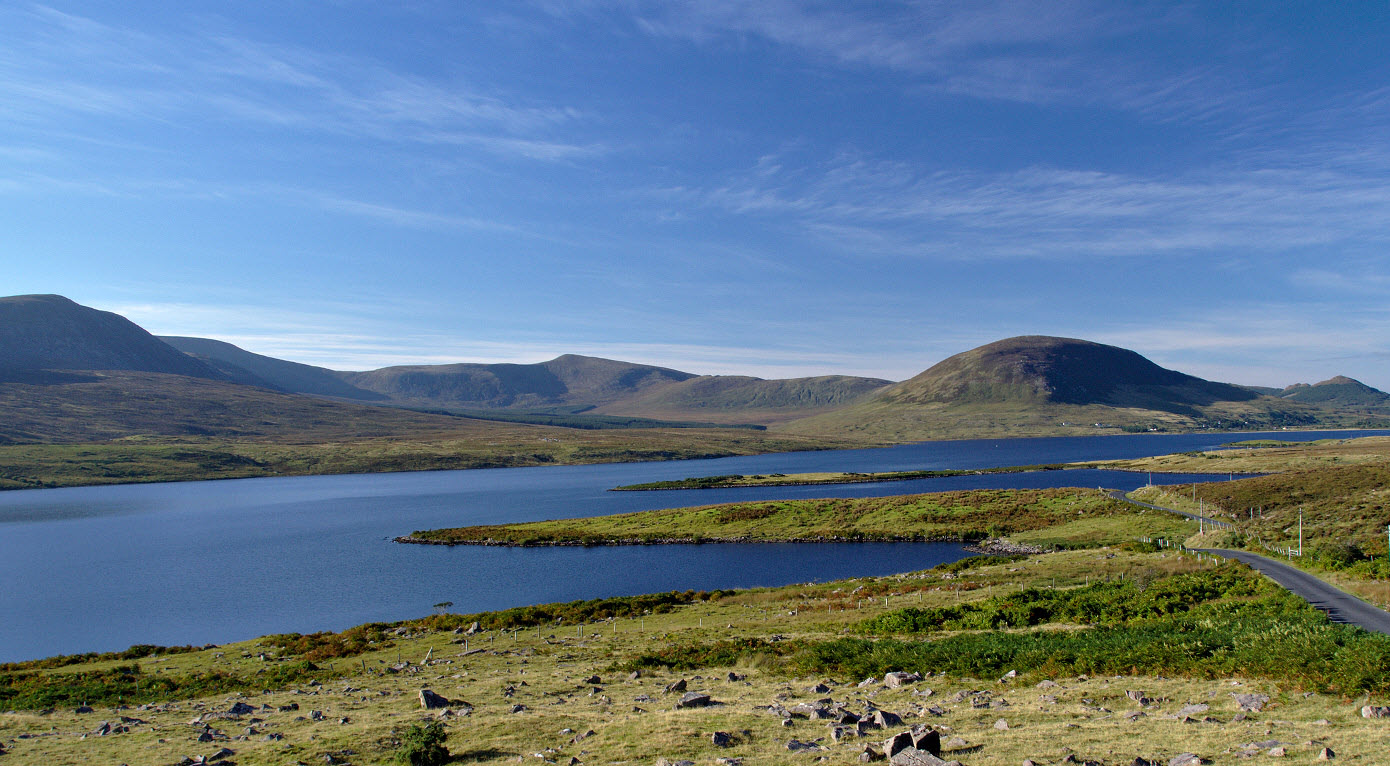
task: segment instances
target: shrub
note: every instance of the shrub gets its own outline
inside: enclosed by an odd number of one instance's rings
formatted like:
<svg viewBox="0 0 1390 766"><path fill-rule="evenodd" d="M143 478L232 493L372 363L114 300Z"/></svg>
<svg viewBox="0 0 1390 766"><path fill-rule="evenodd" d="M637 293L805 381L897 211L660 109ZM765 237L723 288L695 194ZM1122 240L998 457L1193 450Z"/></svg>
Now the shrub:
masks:
<svg viewBox="0 0 1390 766"><path fill-rule="evenodd" d="M418 723L411 726L401 737L401 743L396 754L396 762L408 766L441 766L448 762L450 755L443 743L448 736L443 724L438 721L430 721L422 724Z"/></svg>

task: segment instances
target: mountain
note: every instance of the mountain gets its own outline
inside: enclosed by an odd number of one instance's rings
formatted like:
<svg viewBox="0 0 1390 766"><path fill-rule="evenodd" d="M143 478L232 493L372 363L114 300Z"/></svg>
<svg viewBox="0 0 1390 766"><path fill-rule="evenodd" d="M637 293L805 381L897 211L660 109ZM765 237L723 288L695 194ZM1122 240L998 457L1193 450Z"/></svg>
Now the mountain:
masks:
<svg viewBox="0 0 1390 766"><path fill-rule="evenodd" d="M744 376L699 376L665 386L655 387L596 410L602 414L625 415L663 419L692 419L711 422L754 422L766 424L806 417L849 405L891 384L888 380L835 375L802 378L769 380Z"/></svg>
<svg viewBox="0 0 1390 766"><path fill-rule="evenodd" d="M1245 387L1210 381L1160 367L1134 351L1083 340L1042 336L1022 336L994 342L950 357L918 375L842 409L785 424L779 429L793 433L815 434L836 433L895 441L999 435L1021 436L1058 434L1210 428L1274 428L1297 425L1350 423L1349 412L1321 410L1309 404L1265 395Z"/></svg>
<svg viewBox="0 0 1390 766"><path fill-rule="evenodd" d="M488 364L466 363L439 365L390 367L364 372L340 373L342 379L355 387L383 395L393 402L407 405L452 408L547 408L561 406L588 408L615 401L649 387L687 380L697 376L672 369L577 355L563 355L547 362L531 364Z"/></svg>
<svg viewBox="0 0 1390 766"><path fill-rule="evenodd" d="M1343 376L1337 376L1315 384L1296 384L1288 387L1278 394L1281 398L1325 407L1357 409L1377 409L1390 407L1390 394L1366 385L1354 379Z"/></svg>
<svg viewBox="0 0 1390 766"><path fill-rule="evenodd" d="M389 399L385 395L355 387L343 380L338 372L324 368L287 361L246 351L232 344L212 339L176 336L159 336L160 340L180 351L201 360L217 369L236 382L262 386L285 392L362 401L379 402Z"/></svg>
<svg viewBox="0 0 1390 766"><path fill-rule="evenodd" d="M1233 385L1211 382L1158 366L1134 351L1083 340L1042 336L1023 336L997 341L948 358L920 374L883 392L880 398L888 403L949 403L1010 402L1137 407L1192 414L1194 405L1207 405L1219 401L1250 401L1259 394Z"/></svg>
<svg viewBox="0 0 1390 766"><path fill-rule="evenodd" d="M203 362L183 354L120 315L85 307L59 295L22 295L0 298L0 379L13 380L60 379L50 371L122 370L159 373L225 381L229 377Z"/></svg>

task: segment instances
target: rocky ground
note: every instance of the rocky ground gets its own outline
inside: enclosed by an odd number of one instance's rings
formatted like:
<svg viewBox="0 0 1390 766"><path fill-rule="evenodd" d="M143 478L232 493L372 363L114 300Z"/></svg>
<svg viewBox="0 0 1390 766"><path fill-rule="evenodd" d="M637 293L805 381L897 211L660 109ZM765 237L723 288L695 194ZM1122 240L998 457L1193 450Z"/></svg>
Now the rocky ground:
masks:
<svg viewBox="0 0 1390 766"><path fill-rule="evenodd" d="M852 602L859 608L818 607L804 586L756 591L638 618L514 631L462 632L397 628L390 647L328 663L335 677L298 686L144 705L0 713L0 764L390 764L404 729L431 719L444 722L454 763L661 764L813 764L885 759L897 747L894 763L1031 764L1164 764L1307 763L1326 759L1367 764L1390 762L1382 710L1366 698L1346 698L1244 678L1169 678L1153 676L1039 677L1027 667L994 679L948 676L913 668L872 678L799 677L769 657L746 656L734 666L687 670L633 668L637 655L674 644L758 637L775 641L839 636L850 623L911 601L960 599L962 593L931 573L833 583L840 592L882 592L886 584L898 595ZM975 598L1018 579L1084 576L1158 555L1084 551L1049 555L972 571ZM251 641L189 654L150 658L140 662L148 674L211 670L239 672L290 661ZM80 665L51 672L82 672Z"/></svg>

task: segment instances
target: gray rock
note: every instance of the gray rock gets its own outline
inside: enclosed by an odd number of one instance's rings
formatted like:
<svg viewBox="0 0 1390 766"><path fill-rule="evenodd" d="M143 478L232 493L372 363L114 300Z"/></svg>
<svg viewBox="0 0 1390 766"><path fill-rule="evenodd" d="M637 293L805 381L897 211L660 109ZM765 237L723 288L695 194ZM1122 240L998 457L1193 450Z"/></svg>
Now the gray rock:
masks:
<svg viewBox="0 0 1390 766"><path fill-rule="evenodd" d="M733 737L729 732L721 731L714 731L711 736L712 744L718 747L730 747L733 743Z"/></svg>
<svg viewBox="0 0 1390 766"><path fill-rule="evenodd" d="M1193 716L1199 714L1205 713L1210 709L1209 705L1198 703L1196 704L1190 704L1180 709L1176 714L1179 718L1187 716Z"/></svg>
<svg viewBox="0 0 1390 766"><path fill-rule="evenodd" d="M1206 761L1198 755L1191 753L1183 753L1169 760L1168 766L1201 766Z"/></svg>
<svg viewBox="0 0 1390 766"><path fill-rule="evenodd" d="M866 763L875 762L884 760L885 756L871 746L866 745L858 757L859 762Z"/></svg>
<svg viewBox="0 0 1390 766"><path fill-rule="evenodd" d="M429 689L420 689L419 694L420 707L426 710L443 709L451 707L451 701Z"/></svg>
<svg viewBox="0 0 1390 766"><path fill-rule="evenodd" d="M819 683L814 686L810 687L809 691L814 694L825 694L831 691L830 687L823 683Z"/></svg>
<svg viewBox="0 0 1390 766"><path fill-rule="evenodd" d="M236 702L227 712L231 715L246 715L256 712L257 709L243 702Z"/></svg>
<svg viewBox="0 0 1390 766"><path fill-rule="evenodd" d="M1390 707L1382 706L1376 706L1366 705L1361 708L1361 714L1363 718L1383 718L1390 717Z"/></svg>
<svg viewBox="0 0 1390 766"><path fill-rule="evenodd" d="M1320 751L1316 758L1319 761L1329 761L1335 758L1335 753L1330 748L1324 747Z"/></svg>
<svg viewBox="0 0 1390 766"><path fill-rule="evenodd" d="M680 679L666 686L664 690L667 693L684 692L687 688L687 683L685 679Z"/></svg>
<svg viewBox="0 0 1390 766"><path fill-rule="evenodd" d="M697 692L686 692L676 704L676 708L686 708L705 707L711 705L713 702L710 695Z"/></svg>
<svg viewBox="0 0 1390 766"><path fill-rule="evenodd" d="M890 688L896 688L922 680L922 676L917 673L895 672L891 672L884 675L884 684Z"/></svg>
<svg viewBox="0 0 1390 766"><path fill-rule="evenodd" d="M1006 719L1000 718L993 726L994 730L1006 731L1010 729L1010 727Z"/></svg>
<svg viewBox="0 0 1390 766"><path fill-rule="evenodd" d="M878 728L893 728L903 725L903 719L898 715L894 713L880 710L876 710L869 720Z"/></svg>
<svg viewBox="0 0 1390 766"><path fill-rule="evenodd" d="M75 714L89 714L94 713L94 708L84 705L76 708L74 711Z"/></svg>
<svg viewBox="0 0 1390 766"><path fill-rule="evenodd" d="M602 684L601 678L597 675L592 675L583 680L583 684L593 685L597 685Z"/></svg>
<svg viewBox="0 0 1390 766"><path fill-rule="evenodd" d="M788 741L786 745L786 749L792 752L817 751L823 749L821 746L813 742L802 742L794 739Z"/></svg>
<svg viewBox="0 0 1390 766"><path fill-rule="evenodd" d="M1240 710L1248 712L1260 712L1265 704L1267 704L1270 699L1268 695L1255 693L1232 693L1232 696Z"/></svg>

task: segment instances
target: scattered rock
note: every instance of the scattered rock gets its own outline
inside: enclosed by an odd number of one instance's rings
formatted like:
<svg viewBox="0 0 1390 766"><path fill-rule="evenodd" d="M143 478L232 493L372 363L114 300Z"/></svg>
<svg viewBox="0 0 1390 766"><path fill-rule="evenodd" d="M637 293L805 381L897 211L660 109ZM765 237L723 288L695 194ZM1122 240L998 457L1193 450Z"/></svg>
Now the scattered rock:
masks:
<svg viewBox="0 0 1390 766"><path fill-rule="evenodd" d="M514 704L510 709L510 713L514 714L526 712L528 709L525 705L519 704Z"/></svg>
<svg viewBox="0 0 1390 766"><path fill-rule="evenodd" d="M1006 719L1001 718L994 724L993 728L1002 731L1006 731L1010 729L1010 727Z"/></svg>
<svg viewBox="0 0 1390 766"><path fill-rule="evenodd" d="M1210 709L1209 705L1199 703L1188 705L1179 710L1176 714L1179 718L1187 716L1193 716L1199 714L1205 713Z"/></svg>
<svg viewBox="0 0 1390 766"><path fill-rule="evenodd" d="M1183 753L1173 758L1168 762L1168 766L1200 766L1207 762L1196 754L1190 753Z"/></svg>
<svg viewBox="0 0 1390 766"><path fill-rule="evenodd" d="M721 731L714 731L711 736L712 744L718 747L730 747L733 743L733 737L729 732Z"/></svg>
<svg viewBox="0 0 1390 766"><path fill-rule="evenodd" d="M1040 689L1048 689L1055 688L1059 685L1057 683L1051 680L1045 680L1036 684L1035 688Z"/></svg>
<svg viewBox="0 0 1390 766"><path fill-rule="evenodd" d="M78 706L74 711L75 714L89 714L94 713L94 708L86 705Z"/></svg>
<svg viewBox="0 0 1390 766"><path fill-rule="evenodd" d="M684 679L680 679L666 686L664 690L666 693L685 692L687 688L687 681Z"/></svg>
<svg viewBox="0 0 1390 766"><path fill-rule="evenodd" d="M450 700L436 693L429 689L421 689L419 692L419 699L421 708L426 710L443 709L449 708L452 704Z"/></svg>
<svg viewBox="0 0 1390 766"><path fill-rule="evenodd" d="M1264 706L1270 699L1269 695L1254 693L1232 693L1232 697L1241 711L1250 712L1260 712Z"/></svg>
<svg viewBox="0 0 1390 766"><path fill-rule="evenodd" d="M1315 760L1322 761L1329 761L1335 758L1335 753L1329 748L1325 747L1320 750Z"/></svg>
<svg viewBox="0 0 1390 766"><path fill-rule="evenodd" d="M898 714L880 710L876 710L869 719L875 727L884 729L897 727L903 725L903 719Z"/></svg>
<svg viewBox="0 0 1390 766"><path fill-rule="evenodd" d="M1361 714L1363 718L1383 718L1390 717L1390 707L1382 706L1376 706L1366 705L1361 708Z"/></svg>
<svg viewBox="0 0 1390 766"><path fill-rule="evenodd" d="M859 688L863 688L874 685L878 683L878 679L874 677L868 677L861 681L855 685Z"/></svg>
<svg viewBox="0 0 1390 766"><path fill-rule="evenodd" d="M246 715L256 712L256 708L239 701L230 708L227 712L231 715Z"/></svg>
<svg viewBox="0 0 1390 766"><path fill-rule="evenodd" d="M597 685L602 684L601 678L597 675L591 675L583 680L583 684L593 685Z"/></svg>
<svg viewBox="0 0 1390 766"><path fill-rule="evenodd" d="M884 754L867 744L858 756L858 761L862 763L878 762L885 759Z"/></svg>
<svg viewBox="0 0 1390 766"><path fill-rule="evenodd" d="M814 694L826 694L831 691L830 687L823 683L819 683L814 686L809 688L809 691Z"/></svg>
<svg viewBox="0 0 1390 766"><path fill-rule="evenodd" d="M696 692L686 692L676 704L676 708L686 708L705 707L714 703L709 695Z"/></svg>
<svg viewBox="0 0 1390 766"><path fill-rule="evenodd" d="M896 688L922 680L922 676L917 673L895 672L891 672L884 675L883 683L890 688Z"/></svg>
<svg viewBox="0 0 1390 766"><path fill-rule="evenodd" d="M1288 754L1286 748L1282 746L1277 746L1269 750L1267 754L1272 757L1284 757Z"/></svg>
<svg viewBox="0 0 1390 766"><path fill-rule="evenodd" d="M794 739L788 741L786 745L787 750L793 752L814 751L823 749L821 746L813 742L802 742Z"/></svg>

